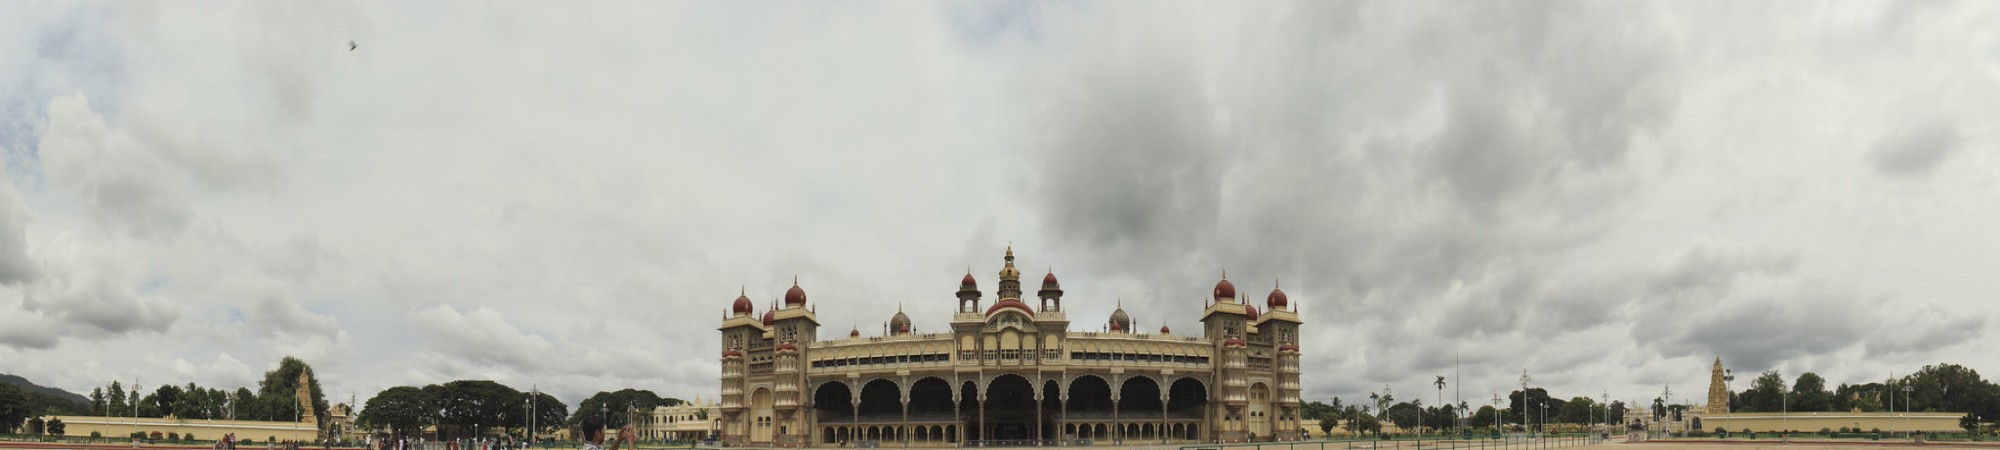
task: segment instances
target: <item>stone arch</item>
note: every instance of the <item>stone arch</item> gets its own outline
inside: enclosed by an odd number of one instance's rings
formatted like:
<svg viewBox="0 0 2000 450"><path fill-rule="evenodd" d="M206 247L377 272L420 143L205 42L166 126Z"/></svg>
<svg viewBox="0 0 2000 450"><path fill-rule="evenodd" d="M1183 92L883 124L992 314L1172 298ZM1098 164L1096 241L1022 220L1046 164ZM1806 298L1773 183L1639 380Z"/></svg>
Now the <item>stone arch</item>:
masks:
<svg viewBox="0 0 2000 450"><path fill-rule="evenodd" d="M1210 395L1207 385L1197 378L1189 376L1183 376L1173 380L1168 389L1168 395L1167 408L1170 414L1183 418L1201 418L1205 408L1208 404Z"/></svg>
<svg viewBox="0 0 2000 450"><path fill-rule="evenodd" d="M855 412L852 401L854 394L848 384L843 381L835 380L829 380L818 384L812 392L813 408L820 423L841 422L849 420Z"/></svg>
<svg viewBox="0 0 2000 450"><path fill-rule="evenodd" d="M1109 419L1113 405L1111 388L1108 380L1103 377L1092 374L1081 374L1073 377L1063 393L1071 417L1078 419Z"/></svg>
<svg viewBox="0 0 2000 450"><path fill-rule="evenodd" d="M901 411L901 388L894 380L883 378L875 378L864 383L859 393L860 400L855 413L862 417L883 417L894 416L900 419Z"/></svg>
<svg viewBox="0 0 2000 450"><path fill-rule="evenodd" d="M1153 376L1128 376L1120 383L1117 403L1119 410L1132 411L1157 412L1162 410L1163 406L1162 400L1164 396L1159 382Z"/></svg>
<svg viewBox="0 0 2000 450"><path fill-rule="evenodd" d="M913 416L945 416L954 412L954 397L950 382L940 377L932 376L924 376L909 384L908 393L908 399L909 413Z"/></svg>

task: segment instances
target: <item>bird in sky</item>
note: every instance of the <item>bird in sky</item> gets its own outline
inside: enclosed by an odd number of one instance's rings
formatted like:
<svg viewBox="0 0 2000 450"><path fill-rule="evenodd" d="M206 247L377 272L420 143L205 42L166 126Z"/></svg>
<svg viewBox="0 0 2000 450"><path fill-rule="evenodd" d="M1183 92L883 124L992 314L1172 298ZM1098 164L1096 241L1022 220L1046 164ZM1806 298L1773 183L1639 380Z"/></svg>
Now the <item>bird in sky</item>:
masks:
<svg viewBox="0 0 2000 450"><path fill-rule="evenodd" d="M357 45L355 41L350 40L349 44L350 46L350 51L352 51L358 48L358 43Z"/></svg>

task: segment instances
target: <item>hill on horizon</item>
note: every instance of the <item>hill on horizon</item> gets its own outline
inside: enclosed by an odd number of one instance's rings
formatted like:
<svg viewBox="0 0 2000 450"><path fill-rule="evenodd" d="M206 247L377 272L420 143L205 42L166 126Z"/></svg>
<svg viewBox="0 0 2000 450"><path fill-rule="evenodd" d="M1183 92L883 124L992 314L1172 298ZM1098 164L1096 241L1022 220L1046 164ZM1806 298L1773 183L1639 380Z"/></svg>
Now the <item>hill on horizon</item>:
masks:
<svg viewBox="0 0 2000 450"><path fill-rule="evenodd" d="M47 397L73 403L80 410L88 410L89 401L87 397L58 388L41 386L19 376L10 374L0 373L0 382L15 386L25 392L37 393Z"/></svg>

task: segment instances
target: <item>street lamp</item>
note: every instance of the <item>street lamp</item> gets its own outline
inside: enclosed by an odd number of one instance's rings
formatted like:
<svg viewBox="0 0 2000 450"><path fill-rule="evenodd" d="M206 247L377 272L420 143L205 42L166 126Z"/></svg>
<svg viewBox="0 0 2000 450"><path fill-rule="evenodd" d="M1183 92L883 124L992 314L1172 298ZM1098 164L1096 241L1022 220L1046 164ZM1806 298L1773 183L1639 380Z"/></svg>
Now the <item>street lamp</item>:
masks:
<svg viewBox="0 0 2000 450"><path fill-rule="evenodd" d="M1522 420L1522 425L1525 432L1525 421L1527 417L1525 413L1525 409L1528 404L1529 397L1527 385L1531 378L1524 369L1520 379L1522 386L1521 392L1523 396L1521 400L1524 408Z"/></svg>
<svg viewBox="0 0 2000 450"><path fill-rule="evenodd" d="M1500 429L1503 425L1504 421L1504 409L1501 409L1501 400L1495 392L1491 400L1498 416L1488 424L1496 430Z"/></svg>
<svg viewBox="0 0 2000 450"><path fill-rule="evenodd" d="M1674 421L1673 412L1673 406L1671 400L1671 394L1670 385L1663 385L1663 397L1665 409L1665 414L1664 419L1666 419L1662 426L1663 429L1670 438L1672 435L1671 425Z"/></svg>
<svg viewBox="0 0 2000 450"><path fill-rule="evenodd" d="M1725 423L1724 429L1726 434L1729 423L1730 415L1733 414L1733 387L1730 387L1733 380L1733 371L1729 369L1725 369L1725 373L1724 378L1726 391L1728 391L1725 397L1725 411L1724 415Z"/></svg>
<svg viewBox="0 0 2000 450"><path fill-rule="evenodd" d="M1905 395L1905 407L1904 422L1907 428L1913 428L1909 430L1905 433L1912 433L1915 431L1913 427L1907 426L1911 424L1910 418L1911 404L1911 393L1914 387L1909 383L1904 383L1902 389Z"/></svg>
<svg viewBox="0 0 2000 450"><path fill-rule="evenodd" d="M1611 431L1611 427L1609 419L1609 409L1611 405L1608 395L1608 390L1602 393L1604 416L1605 433L1607 434Z"/></svg>

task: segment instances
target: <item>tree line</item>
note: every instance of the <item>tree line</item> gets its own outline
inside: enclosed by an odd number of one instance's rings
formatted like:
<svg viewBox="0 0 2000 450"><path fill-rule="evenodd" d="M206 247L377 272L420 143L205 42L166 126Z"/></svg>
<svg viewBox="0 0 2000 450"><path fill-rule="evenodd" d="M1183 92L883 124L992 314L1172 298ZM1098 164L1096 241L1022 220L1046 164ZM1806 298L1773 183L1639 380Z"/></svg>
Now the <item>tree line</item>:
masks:
<svg viewBox="0 0 2000 450"><path fill-rule="evenodd" d="M561 427L579 427L585 415L595 415L603 419L607 427L622 427L638 414L650 414L654 407L679 405L685 402L674 398L663 398L650 391L627 389L611 392L599 392L581 402L573 413L564 402L546 393L522 391L497 382L485 380L460 380L440 384L391 387L366 400L356 425L368 429L386 430L397 438L417 436L427 427L436 427L440 440L487 435L486 430L498 428L501 433L525 438L532 418L536 435Z"/></svg>
<svg viewBox="0 0 2000 450"><path fill-rule="evenodd" d="M1975 370L1958 365L1941 363L1927 366L1911 374L1858 384L1841 384L1828 390L1824 377L1812 372L1801 373L1788 385L1780 371L1774 369L1758 375L1744 391L1729 393L1729 409L1733 412L1893 411L1956 412L1968 414L1960 422L1968 425L2000 419L2000 386L1981 377Z"/></svg>
<svg viewBox="0 0 2000 450"><path fill-rule="evenodd" d="M94 416L160 418L171 417L190 420L209 419L273 421L293 421L306 414L296 400L299 373L313 374L311 367L295 357L287 356L280 360L279 367L265 373L254 392L244 386L233 390L203 387L191 382L184 385L162 384L144 393L139 385L129 388L117 380L92 390L82 412ZM325 424L330 406L320 388L318 377L310 377L312 414Z"/></svg>
<svg viewBox="0 0 2000 450"><path fill-rule="evenodd" d="M1552 397L1542 388L1511 391L1508 403L1503 409L1484 404L1474 409L1468 401L1439 405L1427 405L1420 399L1398 402L1392 394L1371 393L1366 403L1349 404L1339 397L1333 397L1330 402L1311 401L1301 406L1301 417L1308 422L1316 422L1322 434L1329 434L1336 428L1344 428L1351 432L1363 434L1381 434L1384 423L1393 424L1401 429L1428 432L1457 429L1460 415L1465 416L1466 426L1482 429L1491 429L1498 426L1532 427L1545 423L1586 425L1623 422L1627 406L1621 401L1612 401L1607 409L1605 404L1581 395L1565 400Z"/></svg>

